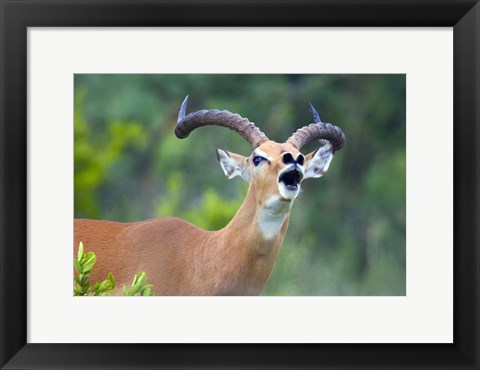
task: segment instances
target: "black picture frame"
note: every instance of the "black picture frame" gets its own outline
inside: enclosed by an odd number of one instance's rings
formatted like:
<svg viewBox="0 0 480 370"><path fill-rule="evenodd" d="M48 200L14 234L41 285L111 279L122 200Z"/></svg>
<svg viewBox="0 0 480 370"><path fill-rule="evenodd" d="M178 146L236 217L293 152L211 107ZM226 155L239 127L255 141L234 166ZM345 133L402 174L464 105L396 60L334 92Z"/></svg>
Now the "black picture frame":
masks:
<svg viewBox="0 0 480 370"><path fill-rule="evenodd" d="M141 0L103 1L0 0L1 23L0 194L1 332L0 363L1 369L98 369L102 368L135 369L245 368L260 369L352 368L379 369L480 369L479 340L479 232L479 174L480 6L477 0L377 1L355 0L319 1L293 0L273 1L261 0L239 1L186 0L172 1ZM67 27L239 26L254 27L352 27L453 27L454 37L454 344L41 344L27 343L27 243L28 239L27 164L27 27Z"/></svg>

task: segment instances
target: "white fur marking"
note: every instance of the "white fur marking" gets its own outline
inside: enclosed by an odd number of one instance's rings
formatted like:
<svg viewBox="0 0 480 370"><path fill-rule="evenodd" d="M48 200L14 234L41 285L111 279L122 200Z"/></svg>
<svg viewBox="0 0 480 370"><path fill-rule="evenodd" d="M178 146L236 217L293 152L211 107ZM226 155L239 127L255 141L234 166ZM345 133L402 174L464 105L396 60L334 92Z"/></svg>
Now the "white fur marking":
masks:
<svg viewBox="0 0 480 370"><path fill-rule="evenodd" d="M272 158L266 154L266 153L259 149L256 149L254 155L257 155L262 157L270 161L272 160Z"/></svg>
<svg viewBox="0 0 480 370"><path fill-rule="evenodd" d="M259 226L262 233L265 239L271 239L275 237L279 232L285 221L288 216L292 203L283 201L272 195L269 199L259 213L258 220Z"/></svg>

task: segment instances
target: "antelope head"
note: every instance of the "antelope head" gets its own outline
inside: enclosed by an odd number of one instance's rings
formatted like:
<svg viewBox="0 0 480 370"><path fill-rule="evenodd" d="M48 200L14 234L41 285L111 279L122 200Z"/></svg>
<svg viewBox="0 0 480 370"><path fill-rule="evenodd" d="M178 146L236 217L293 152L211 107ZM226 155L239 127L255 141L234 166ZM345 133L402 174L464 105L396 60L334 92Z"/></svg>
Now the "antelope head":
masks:
<svg viewBox="0 0 480 370"><path fill-rule="evenodd" d="M329 123L323 123L314 107L310 103L310 108L313 114L313 123L299 129L294 133L283 143L278 143L269 139L255 124L237 114L224 110L202 110L186 115L187 96L183 102L180 109L175 133L178 138L185 138L196 128L207 125L214 125L226 127L238 133L251 144L254 150L248 157L217 148L217 157L225 174L229 179L239 176L248 183L250 187L255 189L257 201L260 206L272 199L276 199L286 202L291 202L298 196L302 181L308 178L317 178L323 176L327 171L336 151L342 148L346 137L340 128ZM319 140L319 148L304 156L300 151L302 147L313 140Z"/></svg>

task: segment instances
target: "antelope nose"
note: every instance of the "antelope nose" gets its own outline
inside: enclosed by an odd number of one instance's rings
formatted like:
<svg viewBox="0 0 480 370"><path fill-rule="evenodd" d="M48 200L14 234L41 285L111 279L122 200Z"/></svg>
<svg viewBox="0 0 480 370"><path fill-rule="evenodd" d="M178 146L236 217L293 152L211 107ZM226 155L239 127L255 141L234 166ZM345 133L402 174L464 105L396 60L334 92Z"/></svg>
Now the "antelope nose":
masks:
<svg viewBox="0 0 480 370"><path fill-rule="evenodd" d="M284 153L282 157L282 160L284 164L295 163L295 162L294 158L292 154L287 152L288 153Z"/></svg>
<svg viewBox="0 0 480 370"><path fill-rule="evenodd" d="M284 153L282 157L282 160L284 164L288 164L292 163L293 164L297 164L301 166L303 166L304 162L304 156L301 154L298 155L296 161L294 158L292 154L288 152L286 153Z"/></svg>

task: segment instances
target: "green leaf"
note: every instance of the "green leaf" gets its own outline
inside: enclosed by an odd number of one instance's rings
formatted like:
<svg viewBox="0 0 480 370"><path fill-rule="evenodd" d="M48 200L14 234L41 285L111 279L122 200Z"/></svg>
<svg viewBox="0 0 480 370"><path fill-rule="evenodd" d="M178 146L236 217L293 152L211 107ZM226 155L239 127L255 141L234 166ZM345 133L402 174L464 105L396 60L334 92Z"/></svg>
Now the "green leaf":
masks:
<svg viewBox="0 0 480 370"><path fill-rule="evenodd" d="M78 252L78 261L82 261L81 260L83 256L84 249L83 244L84 243L80 242Z"/></svg>
<svg viewBox="0 0 480 370"><path fill-rule="evenodd" d="M135 275L131 286L133 287L137 282L138 275Z"/></svg>
<svg viewBox="0 0 480 370"><path fill-rule="evenodd" d="M105 280L100 284L99 291L104 292L113 289L110 281L109 280Z"/></svg>
<svg viewBox="0 0 480 370"><path fill-rule="evenodd" d="M111 283L112 285L112 289L116 288L115 287L115 280L113 275L110 271L108 274L108 279Z"/></svg>
<svg viewBox="0 0 480 370"><path fill-rule="evenodd" d="M80 279L76 276L74 274L74 279L77 284L80 285L81 285Z"/></svg>
<svg viewBox="0 0 480 370"><path fill-rule="evenodd" d="M151 288L147 288L143 290L142 291L141 295L144 296L150 296L152 295L151 290Z"/></svg>
<svg viewBox="0 0 480 370"><path fill-rule="evenodd" d="M90 274L94 264L89 264L85 266L84 267L83 269L85 274L88 275Z"/></svg>
<svg viewBox="0 0 480 370"><path fill-rule="evenodd" d="M82 267L84 272L88 272L92 270L93 267L96 262L96 257L94 254L91 256L89 258L87 254L87 260L83 263Z"/></svg>
<svg viewBox="0 0 480 370"><path fill-rule="evenodd" d="M78 260L74 260L74 265L76 270L78 274L81 274L83 272L82 269L82 268Z"/></svg>
<svg viewBox="0 0 480 370"><path fill-rule="evenodd" d="M84 264L89 263L94 259L96 259L94 252L88 252L87 254L83 256L82 261L80 261L81 265L83 266Z"/></svg>
<svg viewBox="0 0 480 370"><path fill-rule="evenodd" d="M147 278L147 274L146 276L145 272L141 272L136 276L138 276L137 281L137 283L139 283L143 284Z"/></svg>
<svg viewBox="0 0 480 370"><path fill-rule="evenodd" d="M132 286L128 292L128 295L131 296L135 295L140 289L142 285L142 284L138 282L138 283L133 286L133 288Z"/></svg>
<svg viewBox="0 0 480 370"><path fill-rule="evenodd" d="M127 295L126 285L124 284L123 283L122 295L125 296Z"/></svg>

